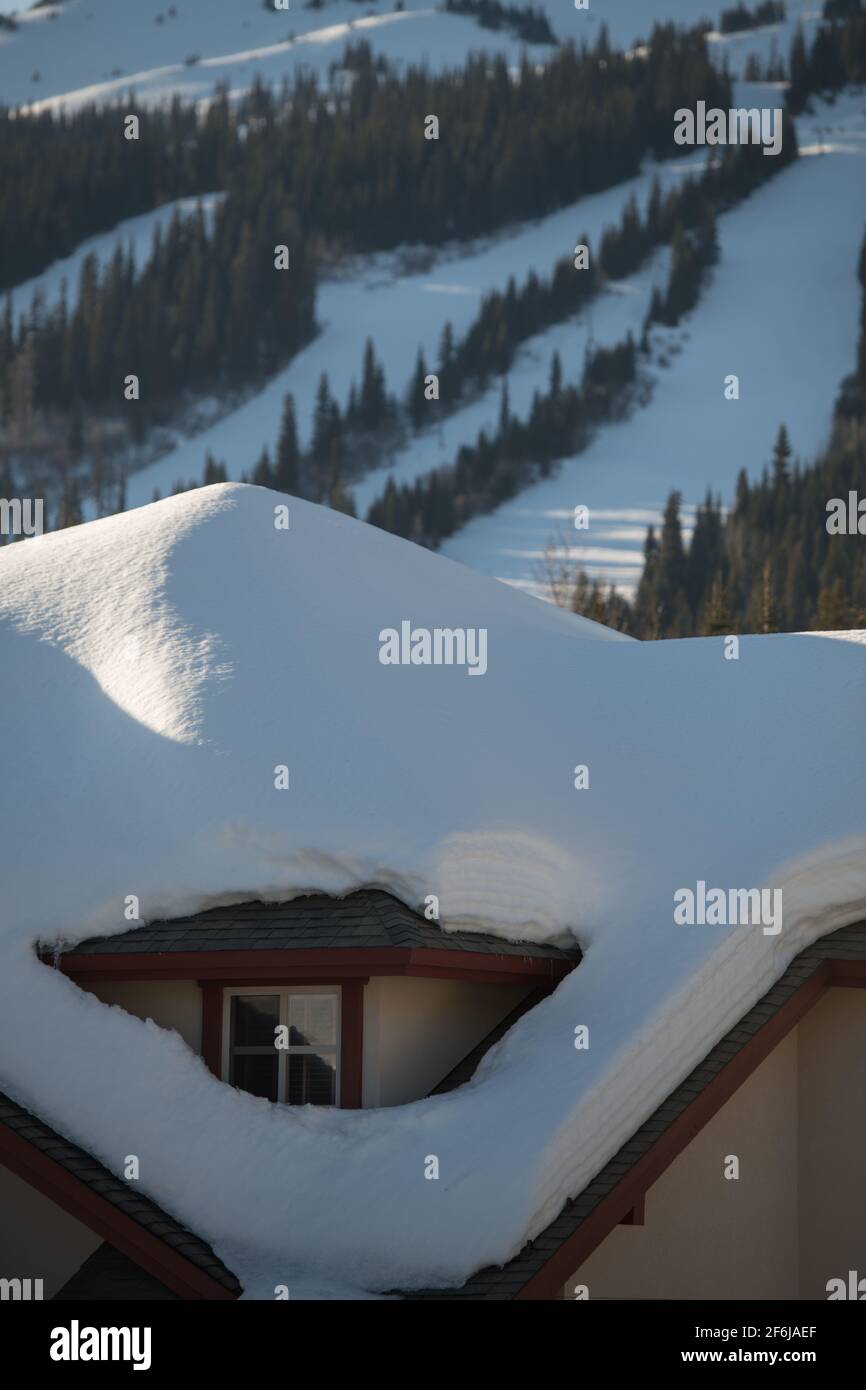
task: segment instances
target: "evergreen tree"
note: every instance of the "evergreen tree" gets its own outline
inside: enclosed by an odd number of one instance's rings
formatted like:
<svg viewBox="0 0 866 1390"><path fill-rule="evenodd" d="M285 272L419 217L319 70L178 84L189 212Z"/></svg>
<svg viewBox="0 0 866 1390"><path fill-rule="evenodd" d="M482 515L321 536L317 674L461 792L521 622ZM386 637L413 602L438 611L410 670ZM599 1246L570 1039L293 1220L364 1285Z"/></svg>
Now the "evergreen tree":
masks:
<svg viewBox="0 0 866 1390"><path fill-rule="evenodd" d="M840 577L821 587L818 594L815 613L812 623L813 630L820 631L847 630L851 625L851 614L844 582Z"/></svg>
<svg viewBox="0 0 866 1390"><path fill-rule="evenodd" d="M691 613L697 613L702 606L722 552L722 515L721 502L715 502L709 489L703 504L697 508L694 527L686 561L686 595Z"/></svg>
<svg viewBox="0 0 866 1390"><path fill-rule="evenodd" d="M409 390L408 408L413 427L418 430L425 421L428 404L425 397L425 379L428 374L423 352L420 348L416 360L415 368Z"/></svg>
<svg viewBox="0 0 866 1390"><path fill-rule="evenodd" d="M779 428L773 449L772 468L772 473L774 485L779 487L787 483L789 479L789 466L792 450L786 426L782 423Z"/></svg>
<svg viewBox="0 0 866 1390"><path fill-rule="evenodd" d="M721 578L717 577L713 582L703 628L703 636L725 636L733 634L734 626L728 607L725 586Z"/></svg>
<svg viewBox="0 0 866 1390"><path fill-rule="evenodd" d="M742 514L747 505L750 493L748 478L745 469L741 468L738 472L735 495L735 512Z"/></svg>
<svg viewBox="0 0 866 1390"><path fill-rule="evenodd" d="M500 397L499 424L499 431L502 436L507 432L511 421L510 401L508 383L507 379L503 379Z"/></svg>
<svg viewBox="0 0 866 1390"><path fill-rule="evenodd" d="M328 456L330 441L333 429L333 413L335 406L331 396L327 374L322 372L319 379L314 407L311 452L313 463L321 468Z"/></svg>
<svg viewBox="0 0 866 1390"><path fill-rule="evenodd" d="M297 435L297 429L293 396L287 392L284 398L280 429L277 443L273 482L275 490L294 496L299 494L300 454Z"/></svg>
<svg viewBox="0 0 866 1390"><path fill-rule="evenodd" d="M556 401L559 397L562 386L562 367L560 355L558 351L554 351L551 361L550 377L549 382L549 393L552 400Z"/></svg>
<svg viewBox="0 0 866 1390"><path fill-rule="evenodd" d="M768 558L764 565L761 576L761 599L760 630L764 633L770 633L778 630L778 619L775 594L775 586L773 560Z"/></svg>
<svg viewBox="0 0 866 1390"><path fill-rule="evenodd" d="M447 398L456 393L452 379L454 366L454 333L452 324L449 319L444 326L440 339L438 373L440 380L440 398Z"/></svg>
<svg viewBox="0 0 866 1390"><path fill-rule="evenodd" d="M655 245L662 235L662 198L661 185L657 174L653 179L646 214L646 237L650 246Z"/></svg>
<svg viewBox="0 0 866 1390"><path fill-rule="evenodd" d="M396 530L397 492L393 477L389 477L380 503L375 504L368 518L370 522L393 534Z"/></svg>
<svg viewBox="0 0 866 1390"><path fill-rule="evenodd" d="M209 449L206 453L203 480L205 486L211 485L227 481L227 474L225 465L218 463Z"/></svg>
<svg viewBox="0 0 866 1390"><path fill-rule="evenodd" d="M681 494L675 491L671 493L665 508L656 569L655 592L662 635L670 632L685 596L686 566L680 517Z"/></svg>
<svg viewBox="0 0 866 1390"><path fill-rule="evenodd" d="M381 367L377 364L372 340L368 336L365 346L362 373L362 380L359 401L359 416L362 427L374 432L381 424L384 416L386 398L384 384L384 375Z"/></svg>
<svg viewBox="0 0 866 1390"><path fill-rule="evenodd" d="M273 476L269 451L265 445L254 468L251 481L256 485L269 488L273 488Z"/></svg>
<svg viewBox="0 0 866 1390"><path fill-rule="evenodd" d="M654 526L649 525L644 544L644 564L634 603L634 625L637 632L647 638L655 638L659 637L659 607L657 599L657 577L659 548Z"/></svg>

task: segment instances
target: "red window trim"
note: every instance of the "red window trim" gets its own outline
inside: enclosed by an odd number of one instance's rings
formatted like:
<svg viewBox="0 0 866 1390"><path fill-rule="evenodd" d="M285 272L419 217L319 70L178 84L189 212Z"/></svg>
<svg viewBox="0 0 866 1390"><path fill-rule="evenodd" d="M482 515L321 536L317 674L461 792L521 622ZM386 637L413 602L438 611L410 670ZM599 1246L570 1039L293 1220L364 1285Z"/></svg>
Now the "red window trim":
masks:
<svg viewBox="0 0 866 1390"><path fill-rule="evenodd" d="M288 987L306 984L327 984L341 989L340 1108L361 1108L363 1081L363 1017L364 987L369 977L333 978L327 979L305 980L294 978L268 979L276 987ZM245 979L218 981L203 979L198 982L202 991L202 1030L201 1037L202 1057L211 1072L219 1079L222 1075L222 1043L224 992L226 988L242 988L262 981Z"/></svg>

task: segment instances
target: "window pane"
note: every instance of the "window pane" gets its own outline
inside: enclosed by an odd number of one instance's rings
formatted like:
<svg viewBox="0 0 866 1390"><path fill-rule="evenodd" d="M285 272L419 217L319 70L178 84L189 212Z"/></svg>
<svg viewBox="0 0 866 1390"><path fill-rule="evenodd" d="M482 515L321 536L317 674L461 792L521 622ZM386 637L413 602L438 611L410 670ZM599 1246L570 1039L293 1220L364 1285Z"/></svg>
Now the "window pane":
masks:
<svg viewBox="0 0 866 1390"><path fill-rule="evenodd" d="M288 1058L288 1103L330 1105L336 1102L336 1056L326 1056L314 1054L290 1054Z"/></svg>
<svg viewBox="0 0 866 1390"><path fill-rule="evenodd" d="M233 1085L254 1095L276 1102L277 1098L278 1058L275 1050L273 1055L235 1055L232 1059L230 1080Z"/></svg>
<svg viewBox="0 0 866 1390"><path fill-rule="evenodd" d="M289 1001L289 1046L321 1046L337 1045L337 1018L338 996L332 993L326 994L305 993L291 995Z"/></svg>
<svg viewBox="0 0 866 1390"><path fill-rule="evenodd" d="M231 1047L250 1046L275 1046L275 1029L279 1024L279 996L275 995L232 996L231 1033Z"/></svg>

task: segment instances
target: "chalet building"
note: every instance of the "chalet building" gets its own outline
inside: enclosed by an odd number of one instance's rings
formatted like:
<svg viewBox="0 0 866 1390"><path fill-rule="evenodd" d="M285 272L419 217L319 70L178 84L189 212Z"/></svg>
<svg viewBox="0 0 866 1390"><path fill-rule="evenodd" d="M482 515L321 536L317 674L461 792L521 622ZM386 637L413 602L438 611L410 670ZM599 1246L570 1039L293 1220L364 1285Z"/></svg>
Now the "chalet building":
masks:
<svg viewBox="0 0 866 1390"><path fill-rule="evenodd" d="M825 1299L829 1281L866 1273L866 1208L861 1181L866 1159L866 923L830 933L800 954L773 988L733 1027L550 1225L503 1267L481 1270L458 1289L431 1289L407 1295L416 1299ZM178 1032L224 1082L281 1104L394 1105L466 1084L487 1049L579 963L580 952L445 932L381 892L365 891L341 900L312 897L284 905L242 904L79 944L47 961L104 1001ZM236 1277L198 1236L11 1098L0 1095L0 1205L12 1215L0 1234L0 1277L43 1279L45 1296L63 1299L233 1299L242 1291ZM280 1029L286 1046L274 1049L275 1029Z"/></svg>

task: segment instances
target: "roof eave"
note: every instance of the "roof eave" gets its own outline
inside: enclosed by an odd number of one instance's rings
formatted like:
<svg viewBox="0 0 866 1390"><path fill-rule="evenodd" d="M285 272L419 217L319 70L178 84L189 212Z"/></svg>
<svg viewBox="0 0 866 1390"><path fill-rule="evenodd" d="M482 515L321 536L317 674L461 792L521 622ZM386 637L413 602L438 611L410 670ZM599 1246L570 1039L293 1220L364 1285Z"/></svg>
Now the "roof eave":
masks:
<svg viewBox="0 0 866 1390"><path fill-rule="evenodd" d="M117 980L175 980L190 979L244 983L354 978L387 975L472 980L489 983L559 981L578 964L578 958L557 958L429 948L330 948L224 950L152 952L125 951L92 953L69 951L56 960L47 952L41 958L77 982Z"/></svg>

